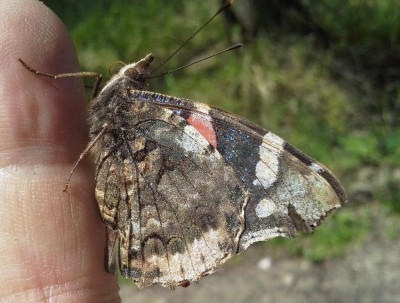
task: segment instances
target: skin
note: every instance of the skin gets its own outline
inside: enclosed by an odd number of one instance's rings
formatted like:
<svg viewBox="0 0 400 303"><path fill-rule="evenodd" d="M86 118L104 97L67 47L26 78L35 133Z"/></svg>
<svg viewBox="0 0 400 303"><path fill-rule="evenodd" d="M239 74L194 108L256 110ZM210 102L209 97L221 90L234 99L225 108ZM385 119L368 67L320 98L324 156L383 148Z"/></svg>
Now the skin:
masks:
<svg viewBox="0 0 400 303"><path fill-rule="evenodd" d="M21 58L31 66L43 72L58 73L79 71L76 53L67 31L59 19L43 4L35 0L0 0L0 302L120 302L116 275L105 273L103 265L104 241L104 229L94 197L93 170L87 158L81 162L73 176L68 192L62 192L73 164L88 142L88 132L86 120L86 104L82 79L72 78L58 80L37 76L27 71L17 60Z"/></svg>

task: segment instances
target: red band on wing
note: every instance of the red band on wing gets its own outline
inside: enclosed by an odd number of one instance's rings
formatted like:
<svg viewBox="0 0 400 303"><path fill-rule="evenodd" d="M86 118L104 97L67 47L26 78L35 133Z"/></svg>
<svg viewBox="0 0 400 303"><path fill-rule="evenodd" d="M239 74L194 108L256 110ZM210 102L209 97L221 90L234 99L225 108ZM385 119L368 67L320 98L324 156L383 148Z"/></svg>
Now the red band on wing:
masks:
<svg viewBox="0 0 400 303"><path fill-rule="evenodd" d="M194 115L192 113L187 120L187 122L195 128L215 149L217 146L217 140L216 135L211 122L211 117Z"/></svg>

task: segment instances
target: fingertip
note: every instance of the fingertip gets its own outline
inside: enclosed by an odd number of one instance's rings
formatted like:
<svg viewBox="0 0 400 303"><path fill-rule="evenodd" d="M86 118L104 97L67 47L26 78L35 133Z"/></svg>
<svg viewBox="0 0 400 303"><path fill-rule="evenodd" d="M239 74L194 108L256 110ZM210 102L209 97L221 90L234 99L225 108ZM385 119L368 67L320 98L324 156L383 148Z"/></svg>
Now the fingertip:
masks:
<svg viewBox="0 0 400 303"><path fill-rule="evenodd" d="M56 15L41 2L33 0L6 0L0 2L0 30L1 34L0 49L0 81L1 85L0 96L1 111L0 118L0 151L20 151L27 147L38 151L36 161L41 160L45 161L70 162L79 152L87 142L86 119L86 106L82 79L72 78L57 80L36 75L28 71L18 60L19 57L30 66L43 72L54 74L79 71L79 66L75 50L67 29ZM47 151L46 159L40 159L44 145ZM13 152L9 155L19 157L18 153ZM54 154L51 149L54 148Z"/></svg>
<svg viewBox="0 0 400 303"><path fill-rule="evenodd" d="M97 208L93 200L93 180L92 169L86 166L74 175L74 190L64 195L62 188L74 161L87 143L86 109L83 82L76 78L56 80L38 76L27 70L18 60L19 57L30 66L43 72L54 74L79 71L77 56L67 30L57 16L38 0L0 0L0 146L1 208L0 215L1 229L6 231L1 239L8 249L2 254L7 262L0 264L3 273L1 277L0 298L13 298L17 295L24 298L43 299L43 294L61 302L78 302L118 301L118 287L115 276L107 275L101 266L103 239L103 232Z"/></svg>

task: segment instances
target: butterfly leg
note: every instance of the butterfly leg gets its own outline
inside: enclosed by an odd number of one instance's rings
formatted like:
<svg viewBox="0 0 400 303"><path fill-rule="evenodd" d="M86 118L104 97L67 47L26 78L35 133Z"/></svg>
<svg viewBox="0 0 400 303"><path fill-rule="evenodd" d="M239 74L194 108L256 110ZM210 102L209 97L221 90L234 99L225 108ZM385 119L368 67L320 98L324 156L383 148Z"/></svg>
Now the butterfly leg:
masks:
<svg viewBox="0 0 400 303"><path fill-rule="evenodd" d="M108 129L108 124L106 123L100 133L92 140L91 141L85 149L80 155L78 159L75 162L73 167L70 172L69 176L66 182L65 187L63 191L66 192L68 189L71 178L75 170L83 158L90 150L94 145L104 134Z"/></svg>
<svg viewBox="0 0 400 303"><path fill-rule="evenodd" d="M67 78L76 77L92 77L96 78L96 80L92 93L92 100L97 95L102 78L102 74L94 72L78 72L72 73L54 74L44 73L37 70L33 68L26 63L21 59L19 58L18 60L23 66L25 68L29 71L35 74L40 76L49 77L55 79Z"/></svg>

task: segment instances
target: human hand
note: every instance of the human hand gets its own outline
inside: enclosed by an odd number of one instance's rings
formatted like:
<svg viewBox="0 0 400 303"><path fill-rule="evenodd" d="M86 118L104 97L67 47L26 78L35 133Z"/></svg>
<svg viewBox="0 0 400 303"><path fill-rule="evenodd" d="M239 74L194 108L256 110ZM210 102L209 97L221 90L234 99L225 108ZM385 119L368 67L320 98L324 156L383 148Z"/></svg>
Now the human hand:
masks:
<svg viewBox="0 0 400 303"><path fill-rule="evenodd" d="M68 193L63 192L66 180L74 162L87 143L86 104L82 79L69 79L55 80L31 74L16 60L20 57L31 66L43 72L56 73L79 71L76 55L68 33L58 18L44 4L34 0L1 0L0 5L0 291L0 302L119 302L117 279L115 275L107 274L103 268L104 230L94 197L92 167L84 163L80 164L73 176Z"/></svg>

